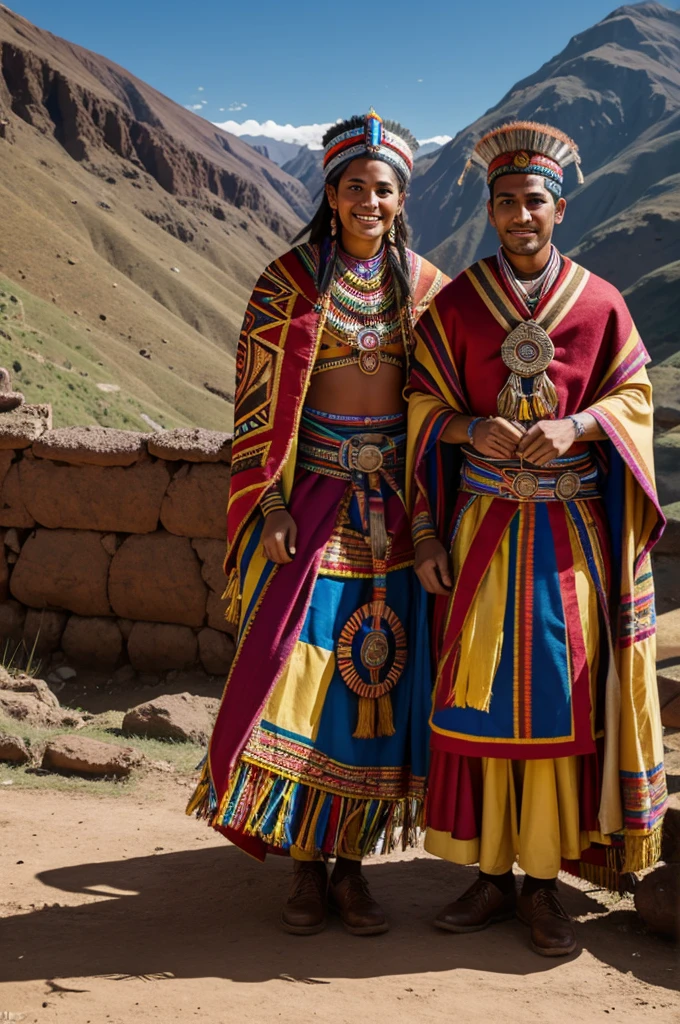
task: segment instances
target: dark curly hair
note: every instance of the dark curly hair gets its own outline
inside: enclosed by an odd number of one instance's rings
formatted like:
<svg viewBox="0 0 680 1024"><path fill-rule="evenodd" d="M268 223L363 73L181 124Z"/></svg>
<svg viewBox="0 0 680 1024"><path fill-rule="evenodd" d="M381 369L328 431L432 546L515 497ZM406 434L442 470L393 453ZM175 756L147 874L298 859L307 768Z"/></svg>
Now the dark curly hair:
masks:
<svg viewBox="0 0 680 1024"><path fill-rule="evenodd" d="M336 256L335 247L331 246L331 220L333 213L325 189L320 204L312 219L293 240L294 244L307 236L308 241L319 246L320 256L316 282L319 293L324 294L330 286L335 268ZM394 224L395 238L393 244L388 244L388 256L398 302L400 307L411 299L410 268L406 251L409 233L405 215L403 211L395 217ZM348 119L333 125L326 132L321 143L325 147L337 137L350 129L362 126L366 120L365 115L355 115ZM406 142L413 153L418 149L419 145L413 134L396 121L386 120L383 124L384 129L398 136ZM354 156L341 163L327 178L325 183L337 187L350 164L358 157ZM407 193L408 181L399 168L385 160L395 173L401 191ZM380 160L385 159L378 154L374 158Z"/></svg>

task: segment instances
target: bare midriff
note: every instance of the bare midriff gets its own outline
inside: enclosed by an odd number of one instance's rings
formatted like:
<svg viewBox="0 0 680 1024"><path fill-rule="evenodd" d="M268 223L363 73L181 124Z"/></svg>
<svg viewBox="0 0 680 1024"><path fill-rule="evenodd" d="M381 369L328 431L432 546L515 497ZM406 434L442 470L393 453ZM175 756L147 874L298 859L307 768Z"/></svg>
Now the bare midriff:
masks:
<svg viewBox="0 0 680 1024"><path fill-rule="evenodd" d="M313 376L305 400L307 406L322 411L335 414L373 416L386 415L404 412L406 407L402 392L405 384L403 371L399 367L383 363L375 374L368 375L361 371L358 364L340 367Z"/></svg>

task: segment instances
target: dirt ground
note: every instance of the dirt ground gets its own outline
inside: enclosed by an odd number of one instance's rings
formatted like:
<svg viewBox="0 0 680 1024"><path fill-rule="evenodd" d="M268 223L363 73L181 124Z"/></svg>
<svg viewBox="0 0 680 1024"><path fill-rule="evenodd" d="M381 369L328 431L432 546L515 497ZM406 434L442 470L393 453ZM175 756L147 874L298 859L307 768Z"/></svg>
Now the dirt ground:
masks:
<svg viewBox="0 0 680 1024"><path fill-rule="evenodd" d="M277 919L290 865L273 857L262 867L182 812L191 784L187 779L153 774L120 796L1 788L0 795L0 1019L51 1024L153 1024L174 1020L293 1024L313 1020L344 1024L365 1020L510 1024L546 1024L600 1021L676 1023L680 1016L678 948L644 932L630 900L605 899L603 894L562 882L563 902L576 918L580 950L565 960L543 959L530 950L527 930L517 921L464 937L435 931L429 922L444 903L468 884L474 871L447 865L418 851L367 861L366 873L376 895L389 911L392 927L386 936L360 939L347 935L335 919L321 936L294 938L279 930Z"/></svg>

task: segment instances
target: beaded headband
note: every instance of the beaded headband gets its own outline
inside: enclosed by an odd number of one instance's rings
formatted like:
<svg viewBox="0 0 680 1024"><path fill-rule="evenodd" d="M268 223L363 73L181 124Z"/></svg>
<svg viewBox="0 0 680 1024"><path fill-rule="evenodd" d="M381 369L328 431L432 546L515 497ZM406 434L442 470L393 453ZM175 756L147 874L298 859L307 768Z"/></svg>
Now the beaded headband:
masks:
<svg viewBox="0 0 680 1024"><path fill-rule="evenodd" d="M495 129L479 139L457 183L461 186L468 171L474 163L487 171L487 183L490 187L497 178L507 174L536 174L546 178L545 187L557 197L561 196L563 181L563 169L570 164L575 163L578 182L582 184L584 179L580 166L580 157L576 143L561 131L548 125L531 122L514 122Z"/></svg>
<svg viewBox="0 0 680 1024"><path fill-rule="evenodd" d="M323 168L325 180L341 164L349 160L368 156L388 163L397 169L406 180L410 178L413 166L413 151L403 138L385 128L383 120L372 108L364 119L363 124L346 130L329 141L324 150Z"/></svg>

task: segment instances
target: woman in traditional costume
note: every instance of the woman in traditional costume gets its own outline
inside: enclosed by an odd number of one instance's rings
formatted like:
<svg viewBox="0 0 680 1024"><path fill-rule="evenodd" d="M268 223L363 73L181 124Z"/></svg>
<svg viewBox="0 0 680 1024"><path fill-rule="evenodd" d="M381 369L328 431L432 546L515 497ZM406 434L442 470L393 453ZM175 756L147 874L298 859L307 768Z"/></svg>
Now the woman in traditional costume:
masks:
<svg viewBox="0 0 680 1024"><path fill-rule="evenodd" d="M231 616L238 625L237 649L199 785L189 806L242 849L263 860L267 852L290 854L295 861L291 890L280 919L286 931L309 935L324 929L329 900L352 934L375 934L388 929L384 913L371 896L361 871L361 859L372 851L407 843L420 823L426 773L431 682L425 596L413 573L413 550L403 491L406 428L403 389L410 361L413 323L446 281L440 271L406 248L407 231L403 211L416 143L410 133L372 112L333 126L324 137L325 195L306 231L310 239L270 264L257 283L248 306L238 348L232 474L228 511L228 592ZM329 855L337 858L329 880L325 864Z"/></svg>

